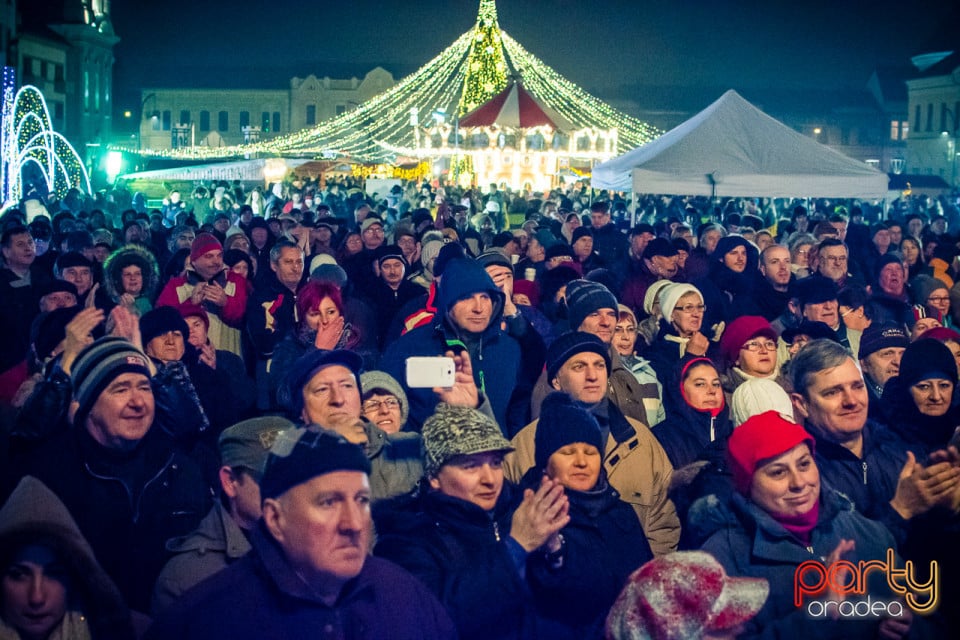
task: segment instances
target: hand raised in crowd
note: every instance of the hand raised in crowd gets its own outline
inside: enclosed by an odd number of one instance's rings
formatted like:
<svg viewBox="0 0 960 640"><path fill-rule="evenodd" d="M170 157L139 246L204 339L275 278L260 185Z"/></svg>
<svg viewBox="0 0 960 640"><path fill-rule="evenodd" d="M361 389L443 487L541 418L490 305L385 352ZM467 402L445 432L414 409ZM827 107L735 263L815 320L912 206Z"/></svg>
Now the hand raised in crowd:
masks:
<svg viewBox="0 0 960 640"><path fill-rule="evenodd" d="M569 501L561 484L544 476L536 493L531 489L525 489L523 500L513 515L511 527L511 537L529 553L543 546L570 522L569 509Z"/></svg>
<svg viewBox="0 0 960 640"><path fill-rule="evenodd" d="M126 307L133 307L135 303L135 298L132 294L126 293L122 293L119 298L119 304Z"/></svg>
<svg viewBox="0 0 960 640"><path fill-rule="evenodd" d="M911 628L913 619L913 614L909 607L903 605L901 614L898 618L890 617L886 618L880 623L877 634L879 639L890 640L899 640L907 637Z"/></svg>
<svg viewBox="0 0 960 640"><path fill-rule="evenodd" d="M125 306L120 305L115 307L111 311L107 324L108 331L111 335L123 338L141 347L138 343L139 339L139 320L138 316Z"/></svg>
<svg viewBox="0 0 960 640"><path fill-rule="evenodd" d="M195 286L191 295L191 302L195 305L200 305L205 298L205 291L208 285L202 282Z"/></svg>
<svg viewBox="0 0 960 640"><path fill-rule="evenodd" d="M468 351L464 350L457 355L451 350L445 352L443 356L453 358L455 366L454 385L449 388L436 387L432 389L440 401L448 404L473 408L477 408L480 403L480 394L473 377L472 364Z"/></svg>
<svg viewBox="0 0 960 640"><path fill-rule="evenodd" d="M99 289L100 285L99 283L95 283L88 292L85 298L84 304L85 308L91 308L95 307L95 300L96 294Z"/></svg>
<svg viewBox="0 0 960 640"><path fill-rule="evenodd" d="M222 307L226 305L227 297L225 290L217 282L206 286L203 293L203 300L211 302L216 305Z"/></svg>
<svg viewBox="0 0 960 640"><path fill-rule="evenodd" d="M944 449L930 453L930 464L948 463L954 468L960 468L960 452L956 446L951 445ZM957 482L954 490L946 495L939 505L956 513L960 513L960 482Z"/></svg>
<svg viewBox="0 0 960 640"><path fill-rule="evenodd" d="M199 348L199 361L215 371L217 362L216 357L216 351L212 344L208 342Z"/></svg>
<svg viewBox="0 0 960 640"><path fill-rule="evenodd" d="M824 596L824 600L839 602L845 600L845 593L843 594L836 592L833 587L834 584L850 584L850 569L844 568L836 571L834 580L830 582L830 584ZM828 568L837 562L843 559L843 555L855 549L855 541L851 539L841 539L838 544L826 559L825 563ZM835 620L839 618L839 610L836 609L830 613L831 617Z"/></svg>
<svg viewBox="0 0 960 640"><path fill-rule="evenodd" d="M508 270L501 268L494 272L493 281L495 285L505 296L503 316L512 316L516 314L517 310L516 306L512 300L514 280L512 273Z"/></svg>
<svg viewBox="0 0 960 640"><path fill-rule="evenodd" d="M316 349L327 350L335 349L342 335L345 324L345 319L341 316L326 325L319 326L315 340Z"/></svg>
<svg viewBox="0 0 960 640"><path fill-rule="evenodd" d="M904 518L908 519L928 511L935 506L951 504L960 489L960 468L949 461L935 462L926 467L917 462L913 453L908 450L906 463L901 470L894 497L889 504Z"/></svg>
<svg viewBox="0 0 960 640"><path fill-rule="evenodd" d="M694 355L701 356L706 355L709 345L709 341L707 337L700 332L696 332L690 339L686 347L686 352Z"/></svg>
<svg viewBox="0 0 960 640"><path fill-rule="evenodd" d="M60 367L66 374L70 374L72 364L76 357L85 347L93 342L92 332L96 326L103 322L105 318L105 312L101 309L94 307L87 307L79 312L65 327L65 334L64 349L60 363Z"/></svg>

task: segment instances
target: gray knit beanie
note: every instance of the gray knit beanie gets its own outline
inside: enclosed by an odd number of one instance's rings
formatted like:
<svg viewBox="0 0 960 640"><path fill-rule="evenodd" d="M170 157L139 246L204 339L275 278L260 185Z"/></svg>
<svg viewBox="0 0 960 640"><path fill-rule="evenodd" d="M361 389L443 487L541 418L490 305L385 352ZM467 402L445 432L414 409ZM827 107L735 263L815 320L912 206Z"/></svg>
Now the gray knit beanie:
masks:
<svg viewBox="0 0 960 640"><path fill-rule="evenodd" d="M509 441L504 438L498 425L490 418L476 409L439 403L434 414L424 422L422 430L425 452L425 472L428 477L434 477L442 466L454 457L492 451L510 452L514 450Z"/></svg>

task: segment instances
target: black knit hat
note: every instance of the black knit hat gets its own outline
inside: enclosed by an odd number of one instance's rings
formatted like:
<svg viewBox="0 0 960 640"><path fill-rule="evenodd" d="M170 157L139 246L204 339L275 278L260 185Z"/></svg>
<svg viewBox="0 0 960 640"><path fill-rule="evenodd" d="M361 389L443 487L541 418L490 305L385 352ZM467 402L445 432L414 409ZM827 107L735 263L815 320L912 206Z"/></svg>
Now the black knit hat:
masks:
<svg viewBox="0 0 960 640"><path fill-rule="evenodd" d="M899 371L899 380L905 389L925 379L946 379L956 385L958 380L958 374L956 362L948 347L939 341L927 338L921 338L909 345L904 352L901 359Z"/></svg>
<svg viewBox="0 0 960 640"><path fill-rule="evenodd" d="M405 267L409 266L406 258L403 253L402 249L397 245L381 245L375 252L378 267L382 267L384 261L391 259L396 259L402 262Z"/></svg>
<svg viewBox="0 0 960 640"><path fill-rule="evenodd" d="M92 262L79 252L67 252L58 257L55 264L55 269L56 273L61 274L65 269L78 266L83 267L92 268Z"/></svg>
<svg viewBox="0 0 960 640"><path fill-rule="evenodd" d="M74 400L79 404L74 417L74 424L81 425L104 389L116 378L124 373L138 373L150 378L149 362L146 355L125 339L109 336L98 339L83 349L77 356L71 368L71 379L73 387Z"/></svg>
<svg viewBox="0 0 960 640"><path fill-rule="evenodd" d="M801 309L808 304L816 304L838 299L838 287L834 281L821 275L812 275L796 281L791 288L791 295L796 298Z"/></svg>
<svg viewBox="0 0 960 640"><path fill-rule="evenodd" d="M601 432L596 418L581 405L573 400L568 394L561 392L553 392L546 397L542 404L535 436L535 464L538 469L545 469L550 456L567 445L579 442L590 444L602 453L604 449Z"/></svg>
<svg viewBox="0 0 960 640"><path fill-rule="evenodd" d="M575 257L572 246L565 243L557 242L546 249L545 254L545 260L549 261L550 260L557 257L566 256L571 258Z"/></svg>
<svg viewBox="0 0 960 640"><path fill-rule="evenodd" d="M348 441L332 431L295 428L282 431L278 434L264 465L264 472L260 485L261 499L276 498L295 486L308 481L318 476L337 471L357 471L370 474L370 463L361 447Z"/></svg>
<svg viewBox="0 0 960 640"><path fill-rule="evenodd" d="M571 245L575 244L580 238L585 237L593 237L592 231L590 227L582 226L574 229L571 239Z"/></svg>
<svg viewBox="0 0 960 640"><path fill-rule="evenodd" d="M596 335L578 331L571 331L560 336L552 342L546 353L546 370L548 383L553 380L564 363L578 353L589 352L595 353L604 357L608 372L611 366L609 347L605 344Z"/></svg>
<svg viewBox="0 0 960 640"><path fill-rule="evenodd" d="M618 302L614 295L604 285L583 279L579 279L568 283L565 296L570 328L576 331L588 315L602 308L609 308L616 311L618 307Z"/></svg>
<svg viewBox="0 0 960 640"><path fill-rule="evenodd" d="M180 312L172 306L162 306L149 311L141 317L139 323L142 343L146 345L152 340L157 337L173 331L179 331L185 340L189 337L189 328Z"/></svg>

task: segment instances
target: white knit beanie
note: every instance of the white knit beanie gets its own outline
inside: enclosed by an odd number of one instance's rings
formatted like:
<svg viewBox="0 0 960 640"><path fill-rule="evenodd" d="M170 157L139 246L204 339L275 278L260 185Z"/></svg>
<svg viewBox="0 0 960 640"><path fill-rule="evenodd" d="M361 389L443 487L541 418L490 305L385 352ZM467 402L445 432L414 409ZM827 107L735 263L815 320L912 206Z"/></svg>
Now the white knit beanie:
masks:
<svg viewBox="0 0 960 640"><path fill-rule="evenodd" d="M788 394L780 385L770 378L751 378L739 385L732 395L730 406L731 410L731 420L736 428L751 417L771 410L776 411L785 417L794 421L794 412L792 403Z"/></svg>
<svg viewBox="0 0 960 640"><path fill-rule="evenodd" d="M681 297L689 293L695 293L703 304L703 297L700 291L696 287L691 284L685 283L673 283L664 287L660 294L661 316L670 324L673 311Z"/></svg>

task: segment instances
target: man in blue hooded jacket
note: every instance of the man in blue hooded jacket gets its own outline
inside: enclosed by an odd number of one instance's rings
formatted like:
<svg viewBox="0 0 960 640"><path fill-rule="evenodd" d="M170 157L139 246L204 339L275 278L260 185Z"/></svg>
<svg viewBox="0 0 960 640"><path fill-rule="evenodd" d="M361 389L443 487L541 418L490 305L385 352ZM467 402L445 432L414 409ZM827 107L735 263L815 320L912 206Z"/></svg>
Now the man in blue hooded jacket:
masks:
<svg viewBox="0 0 960 640"><path fill-rule="evenodd" d="M419 430L424 420L432 414L439 399L431 389L410 388L406 385L405 366L406 358L413 356L441 356L448 351L459 352L465 350L469 353L475 382L481 394L489 400L497 423L505 430L507 407L516 385L520 359L519 344L501 328L505 296L494 283L481 264L471 259L457 259L447 264L437 295L437 312L432 323L411 330L389 345L379 367L401 382L410 402L408 428Z"/></svg>

